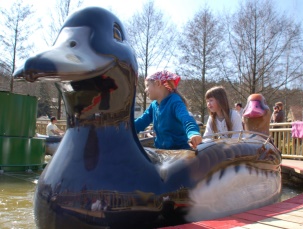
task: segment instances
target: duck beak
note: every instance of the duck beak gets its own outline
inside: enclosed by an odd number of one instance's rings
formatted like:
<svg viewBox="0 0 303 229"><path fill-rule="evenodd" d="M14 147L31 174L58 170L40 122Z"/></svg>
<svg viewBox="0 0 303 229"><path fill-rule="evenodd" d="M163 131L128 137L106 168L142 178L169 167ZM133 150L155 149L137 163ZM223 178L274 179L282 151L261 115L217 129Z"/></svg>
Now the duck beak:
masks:
<svg viewBox="0 0 303 229"><path fill-rule="evenodd" d="M90 41L91 29L87 27L69 27L62 29L54 45L48 49L29 58L25 61L24 65L17 69L14 73L14 78L24 78L31 82L35 81L39 78L41 80L74 81L92 78L98 75L101 75L111 68L115 65L115 57L108 55L97 53L91 46Z"/></svg>
<svg viewBox="0 0 303 229"><path fill-rule="evenodd" d="M256 118L264 116L264 115L266 112L262 107L260 101L250 101L248 105L244 111L243 113L243 117L248 118Z"/></svg>

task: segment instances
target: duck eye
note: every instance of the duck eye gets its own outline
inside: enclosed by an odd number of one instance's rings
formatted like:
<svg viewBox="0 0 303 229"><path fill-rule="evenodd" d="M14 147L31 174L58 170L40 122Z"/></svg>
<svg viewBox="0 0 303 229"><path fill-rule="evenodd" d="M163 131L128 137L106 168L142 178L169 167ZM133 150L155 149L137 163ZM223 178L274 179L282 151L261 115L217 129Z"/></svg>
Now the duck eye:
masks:
<svg viewBox="0 0 303 229"><path fill-rule="evenodd" d="M71 48L75 47L77 45L76 41L71 41L69 45L70 45Z"/></svg>
<svg viewBox="0 0 303 229"><path fill-rule="evenodd" d="M123 40L122 32L120 28L117 24L115 24L113 30L114 35L114 39L116 39L118 41L122 42Z"/></svg>

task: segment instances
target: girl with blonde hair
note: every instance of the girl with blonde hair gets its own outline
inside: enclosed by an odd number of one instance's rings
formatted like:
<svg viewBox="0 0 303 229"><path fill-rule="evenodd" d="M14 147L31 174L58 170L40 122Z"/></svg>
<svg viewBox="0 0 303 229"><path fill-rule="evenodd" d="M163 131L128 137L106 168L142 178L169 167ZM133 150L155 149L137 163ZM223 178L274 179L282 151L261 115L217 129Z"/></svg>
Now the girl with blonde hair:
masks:
<svg viewBox="0 0 303 229"><path fill-rule="evenodd" d="M220 86L215 86L207 91L205 95L209 116L204 134L204 136L208 136L217 133L229 131L239 131L243 130L241 118L238 112L232 109L230 109L227 94L224 87ZM237 137L239 135L234 133L233 137ZM224 136L225 137L232 137L232 135Z"/></svg>

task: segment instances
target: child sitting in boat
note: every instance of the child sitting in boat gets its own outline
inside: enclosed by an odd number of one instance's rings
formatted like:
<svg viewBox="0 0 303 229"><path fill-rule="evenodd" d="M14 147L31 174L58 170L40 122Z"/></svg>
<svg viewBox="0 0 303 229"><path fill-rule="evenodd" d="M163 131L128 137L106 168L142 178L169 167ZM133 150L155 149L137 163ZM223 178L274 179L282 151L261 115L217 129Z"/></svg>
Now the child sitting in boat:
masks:
<svg viewBox="0 0 303 229"><path fill-rule="evenodd" d="M161 149L188 149L191 147L195 149L202 141L202 138L197 124L194 118L188 112L185 99L177 92L177 87L180 80L180 76L164 70L164 71L157 72L147 77L145 81L145 91L151 100L154 100L142 115L135 120L135 126L137 133L144 130L149 125L153 123L154 132L156 136L154 142L155 147Z"/></svg>
<svg viewBox="0 0 303 229"><path fill-rule="evenodd" d="M231 131L243 131L242 121L240 116L238 112L230 108L226 91L225 91L224 87L220 86L215 86L207 91L205 95L209 116L206 127L203 137L209 136L213 134L222 132ZM238 134L234 134L232 135L224 135L221 137L238 137Z"/></svg>

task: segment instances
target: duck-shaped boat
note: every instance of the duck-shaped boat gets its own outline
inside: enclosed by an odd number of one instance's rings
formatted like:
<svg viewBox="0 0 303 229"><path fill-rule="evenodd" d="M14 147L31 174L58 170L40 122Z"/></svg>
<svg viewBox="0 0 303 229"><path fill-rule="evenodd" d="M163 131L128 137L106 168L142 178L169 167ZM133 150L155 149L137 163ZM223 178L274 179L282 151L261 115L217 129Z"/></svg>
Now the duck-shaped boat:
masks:
<svg viewBox="0 0 303 229"><path fill-rule="evenodd" d="M221 138L198 145L197 150L160 150L143 147L144 141L140 142L136 134L133 121L135 93L137 81L137 64L134 52L127 42L127 36L122 24L116 16L103 8L89 7L78 11L71 15L64 24L54 45L51 49L28 59L23 66L15 72L15 77L25 77L28 81L43 80L55 80L57 87L62 94L66 108L68 129L51 161L44 170L39 179L34 199L35 217L38 228L151 228L207 219L212 219L255 208L275 202L279 196L281 188L280 166L281 158L278 150L265 139L255 139L252 133L246 136L243 131L237 139Z"/></svg>
<svg viewBox="0 0 303 229"><path fill-rule="evenodd" d="M49 155L53 156L56 151L57 150L62 139L62 136L50 136L37 133L36 132L36 136L42 139L44 139L45 143L45 155Z"/></svg>

